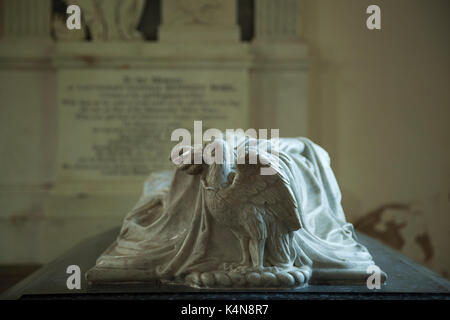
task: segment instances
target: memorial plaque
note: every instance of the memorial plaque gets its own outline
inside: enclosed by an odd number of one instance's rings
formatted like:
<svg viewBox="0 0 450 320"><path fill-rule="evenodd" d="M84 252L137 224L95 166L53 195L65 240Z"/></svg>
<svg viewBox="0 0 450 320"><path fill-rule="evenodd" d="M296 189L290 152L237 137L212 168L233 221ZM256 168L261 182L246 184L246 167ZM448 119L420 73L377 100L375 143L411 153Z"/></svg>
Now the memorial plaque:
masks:
<svg viewBox="0 0 450 320"><path fill-rule="evenodd" d="M247 128L248 98L247 72L243 71L231 71L153 70L69 70L59 70L58 89L59 115L59 134L57 184L92 182L100 182L105 185L109 182L142 180L152 171L173 168L168 158L170 151L177 142L171 141L172 131L177 128L185 128L193 132L194 120L203 120L203 131L209 128Z"/></svg>

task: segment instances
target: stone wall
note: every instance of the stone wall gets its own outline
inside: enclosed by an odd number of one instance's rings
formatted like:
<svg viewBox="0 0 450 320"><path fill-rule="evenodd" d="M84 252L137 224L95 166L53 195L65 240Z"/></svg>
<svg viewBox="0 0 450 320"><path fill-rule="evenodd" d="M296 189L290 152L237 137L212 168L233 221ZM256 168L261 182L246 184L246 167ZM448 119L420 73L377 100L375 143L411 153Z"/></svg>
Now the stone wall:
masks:
<svg viewBox="0 0 450 320"><path fill-rule="evenodd" d="M66 110L71 86L89 81L121 83L127 76L135 81L152 81L152 77L176 72L187 83L221 79L222 85L240 84L230 95L238 99L245 116L238 112L218 125L229 126L230 122L257 128L280 128L280 136L308 136L328 150L343 196L343 204L347 217L356 227L448 277L450 268L446 247L449 242L449 187L449 84L448 1L434 1L432 5L420 0L376 1L382 12L382 29L370 31L365 27L366 9L372 2L364 0L285 0L281 1L255 0L252 8L254 29L243 38L234 1L213 1L206 13L196 6L163 9L176 6L178 2L162 0L160 15L148 14L149 6L142 8L142 16L151 19L159 17L158 33L146 38L146 27L154 29L154 23L139 21L133 16L124 16L122 24L136 26L143 36L132 32L134 39L117 37L120 32L104 37L101 32L95 35L80 32L68 33L61 21L51 14L51 2L43 0L3 0L0 51L0 244L0 263L24 263L47 262L82 239L118 224L139 195L140 174L118 180L111 176L89 179L71 172L61 159L61 151L93 150L92 130L99 125L80 127L74 122L67 124ZM117 124L112 126L100 123L103 130L117 130ZM86 165L86 157L79 157L78 167ZM104 23L109 21L105 12Z"/></svg>

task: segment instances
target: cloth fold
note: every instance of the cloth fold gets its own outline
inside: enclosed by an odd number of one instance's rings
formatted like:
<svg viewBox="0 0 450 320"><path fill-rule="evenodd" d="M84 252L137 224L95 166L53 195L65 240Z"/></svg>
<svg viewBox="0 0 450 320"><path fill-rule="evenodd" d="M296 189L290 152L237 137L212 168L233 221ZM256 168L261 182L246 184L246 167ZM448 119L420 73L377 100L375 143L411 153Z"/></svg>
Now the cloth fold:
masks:
<svg viewBox="0 0 450 320"><path fill-rule="evenodd" d="M128 213L124 220L121 232L117 239L98 259L97 267L113 269L145 269L149 276L162 279L180 276L195 271L202 272L220 269L223 263L236 263L242 258L238 240L231 231L215 222L208 210L205 201L205 192L201 185L199 175L189 175L179 169L172 172L153 173L146 183L144 193L135 208ZM313 269L346 270L358 269L363 270L374 263L370 254L365 247L358 243L352 225L346 221L341 204L341 193L330 165L330 159L326 151L306 138L281 138L278 147L280 166L289 182L289 187L297 202L302 228L293 232L290 257L296 266L307 266ZM267 261L276 260L276 257L267 257Z"/></svg>

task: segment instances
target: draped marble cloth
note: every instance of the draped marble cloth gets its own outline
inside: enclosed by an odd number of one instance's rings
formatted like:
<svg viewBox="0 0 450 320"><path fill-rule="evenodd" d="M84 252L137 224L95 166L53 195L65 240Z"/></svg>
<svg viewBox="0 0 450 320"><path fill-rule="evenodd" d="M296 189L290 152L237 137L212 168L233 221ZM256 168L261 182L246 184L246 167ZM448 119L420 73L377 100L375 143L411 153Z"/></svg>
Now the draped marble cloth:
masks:
<svg viewBox="0 0 450 320"><path fill-rule="evenodd" d="M185 275L194 271L211 271L220 269L223 262L238 262L241 257L239 242L228 229L217 224L207 209L199 175L189 175L182 171L153 173L146 184L143 195L133 210L127 214L120 234L116 241L100 256L94 269L101 270L103 280L124 281L131 277L135 280L168 279ZM296 199L302 228L294 232L289 263L313 269L313 278L342 280L351 279L366 279L366 268L374 263L371 256L365 247L357 242L352 225L346 221L341 204L341 194L330 165L330 159L326 151L306 138L281 138L279 142L279 164L290 183L289 187ZM271 252L266 252L264 261L273 261L278 259Z"/></svg>

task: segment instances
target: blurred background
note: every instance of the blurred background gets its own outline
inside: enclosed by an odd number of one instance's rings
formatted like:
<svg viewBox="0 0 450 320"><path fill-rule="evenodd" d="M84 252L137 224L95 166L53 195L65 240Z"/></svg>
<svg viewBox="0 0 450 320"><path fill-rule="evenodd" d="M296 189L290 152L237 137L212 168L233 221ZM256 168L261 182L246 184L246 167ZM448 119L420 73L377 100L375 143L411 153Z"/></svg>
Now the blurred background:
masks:
<svg viewBox="0 0 450 320"><path fill-rule="evenodd" d="M82 240L118 225L139 197L143 181L151 171L171 168L166 159L172 145L170 134L174 128L193 129L193 120L204 120L204 127L231 128L279 128L281 137L306 136L326 149L343 195L343 205L347 218L359 230L377 239L446 277L450 278L450 261L448 256L450 213L450 92L449 1L402 0L392 1L338 0L130 0L124 1L0 0L0 291L69 249ZM379 5L382 29L369 30L366 25L368 5ZM80 7L80 29L68 30L66 9L71 3Z"/></svg>

